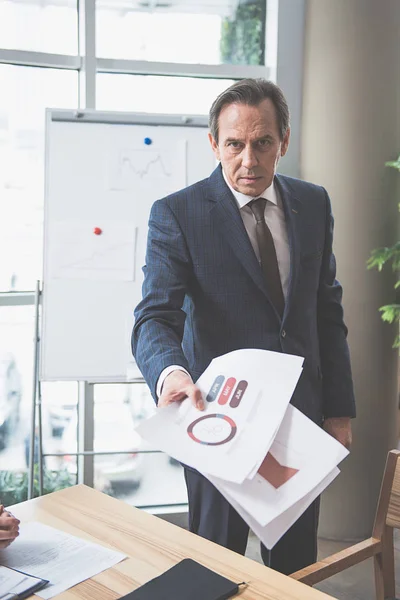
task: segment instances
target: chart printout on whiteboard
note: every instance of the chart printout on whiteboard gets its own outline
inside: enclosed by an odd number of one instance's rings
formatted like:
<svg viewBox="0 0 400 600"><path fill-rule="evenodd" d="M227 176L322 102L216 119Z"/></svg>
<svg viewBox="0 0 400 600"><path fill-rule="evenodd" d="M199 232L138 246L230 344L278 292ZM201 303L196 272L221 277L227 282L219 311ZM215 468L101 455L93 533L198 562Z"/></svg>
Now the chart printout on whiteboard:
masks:
<svg viewBox="0 0 400 600"><path fill-rule="evenodd" d="M109 158L108 182L109 192L136 192L141 189L150 187L155 199L166 196L186 186L186 143L183 139L170 147L155 147L151 146L127 147L111 152Z"/></svg>
<svg viewBox="0 0 400 600"><path fill-rule="evenodd" d="M95 281L134 281L137 275L136 271L141 268L137 265L137 240L138 228L127 222L104 222L98 219L91 221L72 221L54 222L52 230L53 238L52 243L53 253L49 255L50 267L50 274L53 279L79 279ZM93 225L101 225L101 235L95 234Z"/></svg>

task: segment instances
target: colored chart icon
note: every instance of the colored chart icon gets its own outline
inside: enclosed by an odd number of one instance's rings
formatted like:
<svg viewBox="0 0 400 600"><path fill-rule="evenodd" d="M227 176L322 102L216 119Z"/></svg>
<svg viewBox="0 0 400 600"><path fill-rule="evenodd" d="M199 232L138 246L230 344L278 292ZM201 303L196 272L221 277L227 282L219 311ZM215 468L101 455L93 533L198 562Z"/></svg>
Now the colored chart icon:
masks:
<svg viewBox="0 0 400 600"><path fill-rule="evenodd" d="M187 429L188 435L196 442L204 445L215 446L222 445L232 440L236 434L237 430L236 423L228 416L221 414L214 413L200 417L191 423Z"/></svg>

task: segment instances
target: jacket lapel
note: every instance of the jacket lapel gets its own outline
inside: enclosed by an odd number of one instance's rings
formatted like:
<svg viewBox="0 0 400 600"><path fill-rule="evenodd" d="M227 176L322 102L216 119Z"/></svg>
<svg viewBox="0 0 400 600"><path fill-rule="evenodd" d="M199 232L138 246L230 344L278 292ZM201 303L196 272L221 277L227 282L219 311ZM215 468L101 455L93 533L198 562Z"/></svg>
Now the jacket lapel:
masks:
<svg viewBox="0 0 400 600"><path fill-rule="evenodd" d="M300 225L301 211L301 203L295 195L293 190L286 177L279 175L275 175L275 182L278 188L282 201L285 214L288 236L290 255L290 267L289 284L283 320L285 319L290 309L290 306L293 299L299 271L300 255L300 243L298 231Z"/></svg>
<svg viewBox="0 0 400 600"><path fill-rule="evenodd" d="M218 226L221 233L229 244L235 256L242 264L260 290L266 295L269 301L267 286L264 280L261 268L247 233L237 204L223 177L220 165L212 174L209 179L210 186L209 191L209 199L215 201L211 210L213 219Z"/></svg>

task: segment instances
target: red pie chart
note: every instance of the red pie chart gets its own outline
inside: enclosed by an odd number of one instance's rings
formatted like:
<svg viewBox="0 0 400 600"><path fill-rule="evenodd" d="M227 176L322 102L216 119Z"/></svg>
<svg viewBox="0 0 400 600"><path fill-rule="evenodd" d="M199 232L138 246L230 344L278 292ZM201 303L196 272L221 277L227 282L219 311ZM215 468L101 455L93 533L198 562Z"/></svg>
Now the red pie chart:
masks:
<svg viewBox="0 0 400 600"><path fill-rule="evenodd" d="M227 443L233 439L237 431L236 423L228 416L221 414L214 413L199 417L188 426L187 432L191 439L199 444L211 446L218 446Z"/></svg>

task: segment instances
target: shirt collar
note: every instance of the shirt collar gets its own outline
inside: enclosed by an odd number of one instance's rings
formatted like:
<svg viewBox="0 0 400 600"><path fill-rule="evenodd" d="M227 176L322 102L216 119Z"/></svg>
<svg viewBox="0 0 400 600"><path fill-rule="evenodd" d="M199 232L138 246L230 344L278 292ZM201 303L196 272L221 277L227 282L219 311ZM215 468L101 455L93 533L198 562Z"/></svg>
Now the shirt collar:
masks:
<svg viewBox="0 0 400 600"><path fill-rule="evenodd" d="M224 170L222 169L223 176L226 183L235 198L240 209L247 205L251 200L256 198L244 194L237 191L232 187L228 181L226 176ZM275 185L273 180L270 186L264 190L264 192L255 197L260 199L261 197L266 199L274 204L279 206L277 192Z"/></svg>

